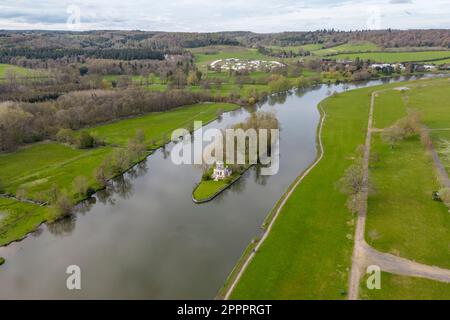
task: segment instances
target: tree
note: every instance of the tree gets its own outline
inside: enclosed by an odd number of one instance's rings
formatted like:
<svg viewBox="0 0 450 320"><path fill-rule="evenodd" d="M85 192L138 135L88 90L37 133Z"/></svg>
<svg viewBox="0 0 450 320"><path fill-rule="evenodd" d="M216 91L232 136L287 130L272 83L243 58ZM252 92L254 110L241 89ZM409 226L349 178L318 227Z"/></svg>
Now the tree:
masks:
<svg viewBox="0 0 450 320"><path fill-rule="evenodd" d="M403 129L396 125L392 126L392 127L384 129L382 133L381 132L381 137L383 142L390 145L391 149L401 141L404 139L405 135Z"/></svg>
<svg viewBox="0 0 450 320"><path fill-rule="evenodd" d="M61 128L56 135L56 140L59 142L64 143L73 144L75 140L75 134L72 129Z"/></svg>
<svg viewBox="0 0 450 320"><path fill-rule="evenodd" d="M66 191L62 191L58 196L54 205L57 212L59 216L67 215L71 213L73 205L73 201L69 195Z"/></svg>
<svg viewBox="0 0 450 320"><path fill-rule="evenodd" d="M95 169L93 173L94 177L98 184L102 187L106 186L108 181L107 173L103 164Z"/></svg>
<svg viewBox="0 0 450 320"><path fill-rule="evenodd" d="M77 193L81 196L86 196L89 187L88 183L88 179L84 176L79 176L75 178L73 182L73 187L76 192Z"/></svg>

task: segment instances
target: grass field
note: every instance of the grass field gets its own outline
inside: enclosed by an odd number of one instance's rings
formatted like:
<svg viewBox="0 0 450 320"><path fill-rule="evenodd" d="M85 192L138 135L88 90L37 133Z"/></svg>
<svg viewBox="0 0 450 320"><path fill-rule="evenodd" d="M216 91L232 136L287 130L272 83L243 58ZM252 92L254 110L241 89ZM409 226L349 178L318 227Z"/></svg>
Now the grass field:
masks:
<svg viewBox="0 0 450 320"><path fill-rule="evenodd" d="M311 53L314 55L321 56L323 56L334 55L347 52L364 52L377 51L381 50L381 48L375 44L370 42L352 42L325 49L317 50Z"/></svg>
<svg viewBox="0 0 450 320"><path fill-rule="evenodd" d="M0 64L0 78L4 78L7 71L8 70L20 75L26 75L30 74L31 70L17 66L13 65L5 64Z"/></svg>
<svg viewBox="0 0 450 320"><path fill-rule="evenodd" d="M56 143L40 143L25 147L13 153L5 154L0 155L0 166L2 169L0 173L0 179L3 183L5 191L8 193L15 194L20 189L24 191L27 198L36 200L47 201L49 196L47 192L55 185L72 193L72 182L75 177L85 175L91 185L95 185L94 179L92 174L94 170L113 149L109 147L98 148L91 150L77 150L70 147Z"/></svg>
<svg viewBox="0 0 450 320"><path fill-rule="evenodd" d="M294 191L279 215L270 234L246 270L231 295L231 299L346 299L353 240L355 218L345 206L346 197L339 193L335 185L353 161L355 148L364 143L371 92L406 85L397 83L388 85L351 91L326 99L322 104L327 115L322 134L325 153L322 160ZM449 266L449 216L443 204L431 200L431 192L437 187L432 166L418 139L413 139L392 150L379 142L379 135L375 134L373 151L379 153L380 162L372 169L370 178L376 182L378 193L370 199L367 230L370 237L368 241L378 247L386 246L387 250L394 253L402 252L407 257L444 266ZM422 103L411 98L405 100L402 93L393 90L391 95L377 98L376 110L381 100L385 104L375 115L377 127L388 126L407 112L404 103ZM448 80L407 82L407 85L419 88L429 84L431 88L448 85ZM444 106L438 106L436 115L427 120L433 124L444 110ZM383 211L374 209L377 202L387 206ZM373 215L374 210L378 212L379 216Z"/></svg>
<svg viewBox="0 0 450 320"><path fill-rule="evenodd" d="M400 276L382 272L381 277L381 290L368 290L366 284L367 278L363 279L360 291L360 298L364 300L450 300L450 284L430 280L411 277Z"/></svg>
<svg viewBox="0 0 450 320"><path fill-rule="evenodd" d="M366 241L376 249L427 264L450 268L450 254L449 250L450 242L450 218L448 210L444 204L432 200L432 192L440 189L431 158L427 155L419 137L408 139L392 149L389 145L382 143L380 135L376 134L373 138L372 153L378 153L379 161L371 164L370 177L376 188L376 193L369 197L366 230Z"/></svg>
<svg viewBox="0 0 450 320"><path fill-rule="evenodd" d="M291 51L295 53L297 53L301 50L306 51L310 51L310 52L319 50L323 48L323 44L304 44L306 45L286 46L271 46L267 47L269 48L276 52L284 51L288 52Z"/></svg>
<svg viewBox="0 0 450 320"><path fill-rule="evenodd" d="M19 190L29 199L47 201L49 197L49 192L55 184L60 190L66 190L76 198L72 183L76 177L81 176L88 178L88 183L95 188L98 187L93 177L93 170L116 148L113 146L124 146L130 138L134 136L137 129L142 129L146 136L146 143L151 147L158 147L167 142L172 131L182 127L191 129L194 120L201 120L205 124L217 118L220 112L225 112L238 108L237 105L221 103L208 103L182 107L163 113L153 113L143 116L96 127L87 130L96 133L107 141L107 146L89 150L77 150L65 145L52 142L34 144L24 147L13 153L0 154L0 176L5 192L14 194ZM0 198L0 212L7 212L6 217L2 217L0 221L0 245L22 237L27 233L31 231L48 217L48 210L44 207L40 207L7 199Z"/></svg>
<svg viewBox="0 0 450 320"><path fill-rule="evenodd" d="M26 203L19 202L11 199L0 198L0 213L4 213L0 221L0 247L10 242L21 238L28 233L36 229L36 227L48 218L49 214L48 208Z"/></svg>
<svg viewBox="0 0 450 320"><path fill-rule="evenodd" d="M377 52L355 53L346 53L330 56L328 58L335 59L348 59L353 60L358 57L364 60L370 60L374 62L386 63L407 62L416 62L434 60L442 59L446 58L450 58L450 51L423 51L421 52Z"/></svg>
<svg viewBox="0 0 450 320"><path fill-rule="evenodd" d="M164 112L153 113L130 119L118 121L110 124L95 127L88 130L92 133L97 135L105 140L108 144L125 146L130 138L134 136L137 129L141 129L145 133L146 139L146 143L151 147L157 147L167 142L170 137L172 131L177 128L191 128L194 120L206 123L218 117L218 112L224 112L236 109L237 105L225 103L203 103L179 108Z"/></svg>
<svg viewBox="0 0 450 320"><path fill-rule="evenodd" d="M375 89L368 88L342 94L336 97L329 98L322 103L327 116L322 134L325 152L322 160L294 191L279 215L270 234L244 273L232 294L232 299L345 299L346 295L354 232L354 216L345 208L346 197L336 189L335 184L341 177L346 169L352 162L352 157L357 146L364 143L368 113L370 92Z"/></svg>

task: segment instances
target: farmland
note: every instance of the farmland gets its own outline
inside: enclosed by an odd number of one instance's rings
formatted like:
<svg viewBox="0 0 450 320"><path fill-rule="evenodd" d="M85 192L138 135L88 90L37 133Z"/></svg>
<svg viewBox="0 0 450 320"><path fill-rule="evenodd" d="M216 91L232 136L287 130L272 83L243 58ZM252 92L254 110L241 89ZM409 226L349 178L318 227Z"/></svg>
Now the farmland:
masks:
<svg viewBox="0 0 450 320"><path fill-rule="evenodd" d="M423 51L421 52L377 52L355 53L346 53L330 56L328 57L332 59L349 60L353 60L359 58L365 60L370 60L374 62L386 63L409 62L431 61L444 59L450 57L450 51Z"/></svg>

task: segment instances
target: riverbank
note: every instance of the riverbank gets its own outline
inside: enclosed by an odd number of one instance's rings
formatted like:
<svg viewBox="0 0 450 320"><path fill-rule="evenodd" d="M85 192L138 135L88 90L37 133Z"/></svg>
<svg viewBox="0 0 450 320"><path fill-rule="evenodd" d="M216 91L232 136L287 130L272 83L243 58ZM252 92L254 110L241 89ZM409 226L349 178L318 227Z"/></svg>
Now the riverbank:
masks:
<svg viewBox="0 0 450 320"><path fill-rule="evenodd" d="M356 148L364 142L370 95L378 87L371 87L331 96L321 103L328 119L323 125L321 136L323 143L324 154L313 170L302 176L302 183L294 186L287 196L276 205L281 206L274 214L269 214L270 237L268 231L263 232L263 236L256 249L256 253L251 250L250 257L243 256L238 263L243 267L239 270L235 269L226 284L228 288L219 292L219 296L234 299L345 299L347 294L348 272L350 266L355 219L346 207L346 197L335 188L336 182L343 176L344 172L352 162ZM387 86L399 86L398 82Z"/></svg>
<svg viewBox="0 0 450 320"><path fill-rule="evenodd" d="M170 134L174 129L185 128L191 131L193 121L203 121L204 126L216 119L223 112L227 112L238 109L239 105L223 103L207 103L178 108L164 113L156 113L99 126L87 130L107 141L107 146L89 150L78 150L65 145L54 142L40 143L19 149L18 152L0 155L0 166L2 170L0 174L0 179L3 183L4 193L12 195L19 193L19 198L28 199L23 202L18 199L5 200L0 203L2 210L8 214L0 222L0 247L21 239L29 233L37 229L41 224L58 218L52 207L30 204L30 200L43 203L48 202L52 189L56 187L69 193L72 197L75 205L85 200L87 196L80 196L74 189L73 183L74 179L80 176L86 177L87 183L92 190L97 191L104 189L95 179L93 172L112 152L123 147L124 143L135 135L136 130L142 129L146 135L145 143L149 149L154 150L160 148L170 141ZM145 156L135 160L122 174L151 155L151 150ZM30 163L35 164L31 168Z"/></svg>

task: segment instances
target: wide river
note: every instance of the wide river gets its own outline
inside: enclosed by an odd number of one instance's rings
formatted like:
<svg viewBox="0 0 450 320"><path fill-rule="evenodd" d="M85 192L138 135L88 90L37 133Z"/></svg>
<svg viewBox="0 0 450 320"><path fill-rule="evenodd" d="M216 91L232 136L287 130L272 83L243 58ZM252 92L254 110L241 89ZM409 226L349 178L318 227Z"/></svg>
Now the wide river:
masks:
<svg viewBox="0 0 450 320"><path fill-rule="evenodd" d="M317 104L335 91L341 91L380 84L382 80L358 84L322 85L313 88L270 97L267 102L255 107L261 110L275 112L280 123L280 171L274 176L260 176L256 168L247 171L239 181L211 202L199 205L192 203L191 192L201 176L201 168L191 165L174 165L169 154L172 143L154 153L143 163L117 180L113 189L98 193L90 203L86 203L71 217L49 226L45 225L22 241L0 248L0 256L5 257L6 263L0 267L0 299L19 298L49 298L72 299L82 298L171 299L213 299L243 251L253 238L260 235L260 226L268 213L295 178L314 161L316 154L316 132L320 117ZM224 128L247 119L250 109L241 109L223 115L222 119L212 122L205 127ZM66 286L67 277L66 270L69 265L78 265L81 270L81 290L68 290Z"/></svg>

